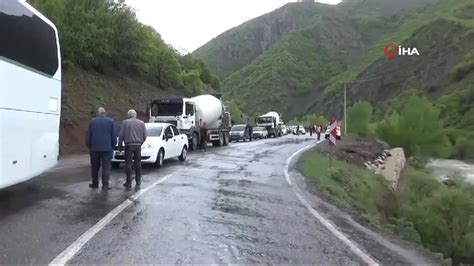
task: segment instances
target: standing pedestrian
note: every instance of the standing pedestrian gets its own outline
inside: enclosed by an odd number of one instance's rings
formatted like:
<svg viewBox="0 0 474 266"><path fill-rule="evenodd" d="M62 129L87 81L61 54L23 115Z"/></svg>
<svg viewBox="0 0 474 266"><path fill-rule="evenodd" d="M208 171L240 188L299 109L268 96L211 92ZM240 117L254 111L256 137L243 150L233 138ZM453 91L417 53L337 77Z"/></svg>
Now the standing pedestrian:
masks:
<svg viewBox="0 0 474 266"><path fill-rule="evenodd" d="M102 168L102 190L106 191L110 190L109 182L111 166L111 162L113 154L113 150L116 144L117 138L115 127L113 120L107 117L106 116L106 110L100 106L97 111L97 116L90 122L86 136L86 146L88 147L90 156L91 172L92 182L88 187L95 189L99 187L99 169Z"/></svg>
<svg viewBox="0 0 474 266"><path fill-rule="evenodd" d="M207 146L208 132L208 128L206 122L204 122L200 128L201 147L201 150L207 151Z"/></svg>
<svg viewBox="0 0 474 266"><path fill-rule="evenodd" d="M298 125L296 129L296 135L298 135L299 137L299 132L300 126Z"/></svg>
<svg viewBox="0 0 474 266"><path fill-rule="evenodd" d="M247 132L248 131L250 143L252 141L253 135L253 128L250 124L249 122L246 127Z"/></svg>
<svg viewBox="0 0 474 266"><path fill-rule="evenodd" d="M310 134L310 138L313 134L313 126L312 125L308 127Z"/></svg>
<svg viewBox="0 0 474 266"><path fill-rule="evenodd" d="M137 112L132 109L127 112L129 119L123 121L121 127L119 135L119 150L123 150L123 144L125 144L125 161L126 177L126 181L123 185L128 189L130 189L132 184L132 159L133 161L133 167L135 170L135 175L136 187L139 188L141 184L141 146L145 141L147 137L147 133L145 123L137 118Z"/></svg>
<svg viewBox="0 0 474 266"><path fill-rule="evenodd" d="M314 126L316 127L317 140L320 141L322 126L318 125Z"/></svg>

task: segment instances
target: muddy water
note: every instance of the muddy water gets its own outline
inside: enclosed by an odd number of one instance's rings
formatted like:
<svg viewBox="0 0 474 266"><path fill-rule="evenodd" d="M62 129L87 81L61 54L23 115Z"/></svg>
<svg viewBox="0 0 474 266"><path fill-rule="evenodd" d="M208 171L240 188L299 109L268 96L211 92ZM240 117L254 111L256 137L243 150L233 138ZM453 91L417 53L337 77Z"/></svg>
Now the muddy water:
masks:
<svg viewBox="0 0 474 266"><path fill-rule="evenodd" d="M434 159L427 164L427 168L431 169L436 176L441 180L451 177L451 178L460 176L464 177L467 182L474 183L474 164L469 164L465 162L457 160L438 159Z"/></svg>

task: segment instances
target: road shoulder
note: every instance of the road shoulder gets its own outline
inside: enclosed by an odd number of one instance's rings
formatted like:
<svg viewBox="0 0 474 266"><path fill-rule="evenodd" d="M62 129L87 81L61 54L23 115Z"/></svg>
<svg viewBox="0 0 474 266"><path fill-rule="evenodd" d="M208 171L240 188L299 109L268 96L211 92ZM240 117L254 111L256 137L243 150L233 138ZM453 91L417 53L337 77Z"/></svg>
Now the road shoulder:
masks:
<svg viewBox="0 0 474 266"><path fill-rule="evenodd" d="M352 241L358 245L363 251L368 253L376 260L384 264L441 264L441 261L428 251L420 247L406 241L400 239L387 231L372 225L357 212L350 208L340 205L333 199L327 196L323 193L306 177L301 174L298 170L294 169L294 165L298 160L302 153L300 153L289 162L290 167L289 172L291 183L296 192L300 194L311 206L316 211L320 213L326 218L339 230Z"/></svg>

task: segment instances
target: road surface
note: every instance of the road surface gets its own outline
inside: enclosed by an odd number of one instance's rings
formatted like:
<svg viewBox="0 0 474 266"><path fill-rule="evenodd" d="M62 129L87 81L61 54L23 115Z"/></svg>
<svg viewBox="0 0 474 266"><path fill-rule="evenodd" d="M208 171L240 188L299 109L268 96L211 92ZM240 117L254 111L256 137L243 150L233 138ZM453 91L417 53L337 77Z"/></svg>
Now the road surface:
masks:
<svg viewBox="0 0 474 266"><path fill-rule="evenodd" d="M123 169L113 170L111 180L112 190L106 193L88 188L89 178L89 167L85 156L75 157L62 161L57 168L28 182L0 191L0 264L49 264L55 259L73 264L186 263L231 263L348 264L367 264L367 260L351 248L351 243L370 258L381 263L411 263L410 259L381 246L377 242L339 221L340 230L350 241L349 245L345 242L311 213L288 183L284 171L288 158L302 148L315 142L313 138L287 136L282 138L232 144L228 147L214 148L207 151L191 153L184 164L176 160L166 161L164 168L158 170L145 166L141 192L132 191L128 192L123 189L124 176ZM110 219L104 217L112 212L116 215ZM116 206L125 206L120 211Z"/></svg>

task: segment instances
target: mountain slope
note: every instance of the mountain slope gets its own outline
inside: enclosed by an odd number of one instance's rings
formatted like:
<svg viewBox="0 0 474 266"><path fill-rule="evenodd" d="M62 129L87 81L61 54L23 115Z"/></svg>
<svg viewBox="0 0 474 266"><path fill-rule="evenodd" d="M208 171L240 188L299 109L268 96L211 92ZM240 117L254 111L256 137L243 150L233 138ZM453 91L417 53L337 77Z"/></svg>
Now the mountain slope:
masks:
<svg viewBox="0 0 474 266"><path fill-rule="evenodd" d="M274 109L283 113L286 120L309 112L341 115L342 94L343 82L348 82L349 94L349 103L361 99L369 100L378 105L399 95L407 89L416 88L428 93L433 99L457 89L461 84L469 84L470 67L462 79L456 81L450 78L453 68L460 63L472 47L471 35L472 27L472 4L467 0L452 1L446 0L421 0L417 1L399 0L347 0L336 6L305 3L291 3L274 12L248 22L223 34L198 50L195 54L206 62L224 78L223 85L224 92L240 101L248 114L252 115ZM256 32L249 33L249 28L261 27L263 21L273 16L284 13L284 10L292 10L292 17L286 17L287 20L295 20L302 24L297 13L302 12L306 25L300 25L281 35L265 50L239 50L237 46L227 46L227 54L236 55L244 54L244 58L223 56L215 48L239 42L238 36L249 34L253 36ZM417 47L424 52L418 58L402 57L387 60L383 53L383 46L388 43L394 43L409 47ZM250 48L263 38L263 33L250 41L246 38Z"/></svg>
<svg viewBox="0 0 474 266"><path fill-rule="evenodd" d="M298 5L287 5L270 13L249 21L224 33L193 52L194 55L200 58L204 58L213 70L222 77L225 77L251 62L260 55L271 48L277 42L288 33L294 30L300 29L308 25L316 14L326 12L332 9L329 5L301 3Z"/></svg>

